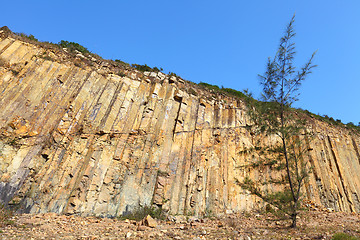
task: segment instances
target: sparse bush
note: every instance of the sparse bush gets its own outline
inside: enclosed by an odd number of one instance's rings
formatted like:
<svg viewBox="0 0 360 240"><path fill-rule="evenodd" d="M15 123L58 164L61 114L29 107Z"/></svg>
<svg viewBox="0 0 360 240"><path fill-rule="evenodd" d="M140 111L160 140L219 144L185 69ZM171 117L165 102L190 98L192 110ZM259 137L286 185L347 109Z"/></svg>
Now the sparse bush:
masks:
<svg viewBox="0 0 360 240"><path fill-rule="evenodd" d="M201 81L198 85L202 87L206 88L210 90L218 91L220 90L219 86L210 84L208 83L202 82Z"/></svg>
<svg viewBox="0 0 360 240"><path fill-rule="evenodd" d="M115 62L123 66L128 67L131 65L119 59L117 59L113 61L115 61Z"/></svg>
<svg viewBox="0 0 360 240"><path fill-rule="evenodd" d="M6 207L2 204L0 204L0 227L6 226L7 225L11 225L15 223L10 219L14 216L15 212L11 210Z"/></svg>
<svg viewBox="0 0 360 240"><path fill-rule="evenodd" d="M350 127L354 127L356 125L352 122L348 122L350 123L345 124Z"/></svg>
<svg viewBox="0 0 360 240"><path fill-rule="evenodd" d="M37 43L38 39L34 37L35 36L31 34L29 35L28 35L24 33L14 33L17 35L21 37L26 38L32 41L36 41Z"/></svg>
<svg viewBox="0 0 360 240"><path fill-rule="evenodd" d="M190 88L189 91L189 93L193 95L198 96L198 93L192 88Z"/></svg>
<svg viewBox="0 0 360 240"><path fill-rule="evenodd" d="M215 216L214 212L210 209L207 208L204 213L203 217L208 218L214 218Z"/></svg>
<svg viewBox="0 0 360 240"><path fill-rule="evenodd" d="M255 100L252 96L251 93L248 92L248 90L244 90L244 92L239 91L234 89L228 88L224 88L222 85L221 88L218 86L203 82L199 82L198 86L211 90L216 93L222 93L232 97L239 98L243 100L248 104Z"/></svg>
<svg viewBox="0 0 360 240"><path fill-rule="evenodd" d="M116 74L121 77L125 77L126 75L126 74L120 71Z"/></svg>
<svg viewBox="0 0 360 240"><path fill-rule="evenodd" d="M121 218L122 219L127 219L139 221L143 219L148 215L155 219L159 219L163 220L166 219L166 215L164 211L163 211L161 207L153 207L146 206L142 207L139 207L136 209L128 213L124 214Z"/></svg>
<svg viewBox="0 0 360 240"><path fill-rule="evenodd" d="M177 74L173 72L169 72L168 75L170 77L174 76L174 77L178 78L182 78L181 77L177 75Z"/></svg>
<svg viewBox="0 0 360 240"><path fill-rule="evenodd" d="M158 67L154 67L152 68L146 64L144 65L136 64L132 64L131 66L136 69L142 72L148 71L146 72L158 72L163 71L163 68L160 67L160 70Z"/></svg>
<svg viewBox="0 0 360 240"><path fill-rule="evenodd" d="M40 55L39 57L49 61L56 61L54 59L49 56L45 54L44 55Z"/></svg>
<svg viewBox="0 0 360 240"><path fill-rule="evenodd" d="M66 40L62 40L57 44L62 48L66 48L71 52L75 52L75 50L80 52L84 54L90 54L90 51L85 47L77 43L73 42L65 41Z"/></svg>
<svg viewBox="0 0 360 240"><path fill-rule="evenodd" d="M229 88L222 88L221 90L231 95L236 97L243 98L243 99L247 97L246 96L243 92L239 91Z"/></svg>
<svg viewBox="0 0 360 240"><path fill-rule="evenodd" d="M346 126L347 128L355 130L360 131L360 125L356 126L353 122L350 122L346 124Z"/></svg>

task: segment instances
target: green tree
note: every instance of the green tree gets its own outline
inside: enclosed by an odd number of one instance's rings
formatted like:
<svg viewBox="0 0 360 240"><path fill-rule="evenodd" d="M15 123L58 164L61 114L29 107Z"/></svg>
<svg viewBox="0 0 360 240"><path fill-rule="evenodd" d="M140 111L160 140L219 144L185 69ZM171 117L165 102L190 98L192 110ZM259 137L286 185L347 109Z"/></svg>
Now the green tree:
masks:
<svg viewBox="0 0 360 240"><path fill-rule="evenodd" d="M281 39L277 53L273 59L268 58L267 69L264 75L260 75L260 81L262 88L262 102L255 103L255 110L251 114L254 121L254 126L262 135L276 137L275 145L265 148L257 146L254 148L259 150L259 158L262 163L269 166L277 166L277 169L282 170L283 174L281 178L277 180L272 180L272 183L279 183L284 184L283 190L270 192L247 178L242 184L244 188L255 194L274 206L281 212L289 216L292 221L291 227L296 227L296 222L298 213L300 206L301 189L307 176L309 171L304 156L308 148L309 133L306 129L306 125L305 118L299 117L298 113L292 108L292 104L298 100L299 92L299 88L304 80L315 66L312 63L315 53L314 52L308 62L301 69L297 71L293 64L295 52L295 44L293 40L295 33L293 28L295 15L288 24L284 35Z"/></svg>

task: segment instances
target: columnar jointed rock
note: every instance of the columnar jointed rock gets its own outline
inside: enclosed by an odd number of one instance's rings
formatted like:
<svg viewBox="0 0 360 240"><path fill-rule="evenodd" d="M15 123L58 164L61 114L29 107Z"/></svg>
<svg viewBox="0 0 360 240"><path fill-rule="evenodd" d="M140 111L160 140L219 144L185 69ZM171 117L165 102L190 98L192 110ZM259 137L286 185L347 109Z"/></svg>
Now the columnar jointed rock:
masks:
<svg viewBox="0 0 360 240"><path fill-rule="evenodd" d="M71 61L54 61L40 56L49 50L4 35L0 40L0 126L1 130L0 149L0 198L3 203L20 202L26 212L37 213L41 212L76 213L83 215L116 216L132 211L136 206L155 204L174 214L195 214L247 210L257 206L259 200L242 190L237 183L247 175L257 179L262 175L271 174L269 168L265 174L243 167L251 157L238 153L253 146L253 137L246 127L249 122L245 105L242 101L223 96L207 97L210 93L189 91L191 84L162 76L146 76L134 70L121 77L112 73L104 67L75 66ZM313 128L317 132L316 139L312 142L309 157L313 169L306 191L307 197L318 204L338 210L360 212L360 138L346 130L329 126L322 122L314 120Z"/></svg>

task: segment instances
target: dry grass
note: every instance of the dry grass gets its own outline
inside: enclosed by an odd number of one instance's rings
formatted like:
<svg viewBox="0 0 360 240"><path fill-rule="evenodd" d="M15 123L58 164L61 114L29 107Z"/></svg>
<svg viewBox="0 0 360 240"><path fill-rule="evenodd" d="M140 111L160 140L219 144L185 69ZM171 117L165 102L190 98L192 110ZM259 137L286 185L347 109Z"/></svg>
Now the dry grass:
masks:
<svg viewBox="0 0 360 240"><path fill-rule="evenodd" d="M15 212L7 208L2 204L0 204L0 227L3 227L7 225L11 225L15 222L10 219L14 216Z"/></svg>

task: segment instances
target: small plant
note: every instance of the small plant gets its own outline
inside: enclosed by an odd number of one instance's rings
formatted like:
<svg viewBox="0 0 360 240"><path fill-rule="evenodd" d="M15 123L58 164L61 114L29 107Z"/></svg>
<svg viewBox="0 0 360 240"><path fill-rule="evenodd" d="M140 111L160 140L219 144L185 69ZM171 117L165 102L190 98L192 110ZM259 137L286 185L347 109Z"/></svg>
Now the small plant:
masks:
<svg viewBox="0 0 360 240"><path fill-rule="evenodd" d="M7 144L14 147L19 147L20 146L19 139L19 138L14 137L8 141Z"/></svg>
<svg viewBox="0 0 360 240"><path fill-rule="evenodd" d="M158 170L158 176L160 176L165 177L169 175L170 174L166 171Z"/></svg>
<svg viewBox="0 0 360 240"><path fill-rule="evenodd" d="M334 240L360 240L360 238L358 237L352 236L348 234L344 233L336 233L336 235L335 233L331 239Z"/></svg>
<svg viewBox="0 0 360 240"><path fill-rule="evenodd" d="M11 219L14 215L15 214L14 211L11 210L6 207L2 204L0 204L0 227L7 226L5 225L10 225L14 224L14 220L13 222Z"/></svg>
<svg viewBox="0 0 360 240"><path fill-rule="evenodd" d="M166 219L166 215L164 211L163 211L161 207L153 207L146 206L142 207L139 207L130 212L126 213L122 216L119 218L123 219L127 219L139 221L143 219L148 215L155 219L159 219L163 220Z"/></svg>
<svg viewBox="0 0 360 240"><path fill-rule="evenodd" d="M212 210L207 208L204 213L204 217L207 218L211 218L215 217L215 215Z"/></svg>

